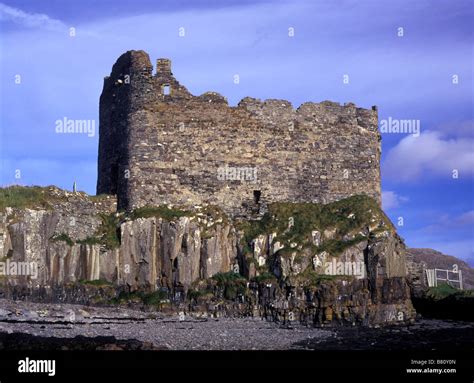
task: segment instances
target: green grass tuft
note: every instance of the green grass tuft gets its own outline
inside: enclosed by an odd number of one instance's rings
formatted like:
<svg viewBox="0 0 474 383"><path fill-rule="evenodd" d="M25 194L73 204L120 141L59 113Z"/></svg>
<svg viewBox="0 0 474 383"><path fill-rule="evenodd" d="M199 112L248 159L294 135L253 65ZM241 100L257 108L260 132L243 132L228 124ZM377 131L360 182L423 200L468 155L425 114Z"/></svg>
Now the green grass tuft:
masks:
<svg viewBox="0 0 474 383"><path fill-rule="evenodd" d="M73 246L74 245L74 241L65 233L63 233L59 234L52 237L49 239L55 242L58 241L62 241L66 242L69 246Z"/></svg>
<svg viewBox="0 0 474 383"><path fill-rule="evenodd" d="M244 277L239 274L232 272L228 272L224 273L218 273L214 275L211 279L217 282L217 286L223 289L225 298L231 300L235 299L239 295L245 295L246 290L247 286L247 281Z"/></svg>
<svg viewBox="0 0 474 383"><path fill-rule="evenodd" d="M375 200L365 195L357 195L325 205L312 203L273 203L268 206L268 211L261 220L253 221L238 221L235 226L244 233L244 253L251 252L250 242L258 236L264 234L277 233L275 240L283 243L287 246L293 242L304 247L312 247L311 231L317 230L323 233L328 229L336 229L334 240L326 240L325 244L316 250L325 250L335 255L352 245L365 239L363 236L357 236L354 240L348 241L341 240L345 235L357 232L374 225L373 219L383 224L389 230L394 230L393 226L388 218L383 212ZM290 217L293 221L293 225L289 227Z"/></svg>
<svg viewBox="0 0 474 383"><path fill-rule="evenodd" d="M164 300L168 299L167 293L163 291L159 290L154 292L145 292L141 291L129 292L121 291L117 297L111 299L109 303L114 304L123 304L131 302L137 303L141 303L147 306L152 306L159 307Z"/></svg>
<svg viewBox="0 0 474 383"><path fill-rule="evenodd" d="M110 249L114 249L120 247L120 237L119 233L120 219L114 212L110 214L99 214L102 220L102 224L98 229L96 236L89 239L89 241L94 242L95 238L100 238L101 243L105 245L106 248Z"/></svg>
<svg viewBox="0 0 474 383"><path fill-rule="evenodd" d="M0 210L4 210L6 207L17 208L36 208L52 209L51 201L52 202L59 197L50 196L48 188L35 186L31 187L15 186L11 186L6 188L0 188Z"/></svg>
<svg viewBox="0 0 474 383"><path fill-rule="evenodd" d="M216 274L211 278L216 281L218 284L223 285L231 283L235 283L243 280L246 281L244 277L237 273L231 271L229 272L224 272L226 273L221 272Z"/></svg>
<svg viewBox="0 0 474 383"><path fill-rule="evenodd" d="M461 296L465 295L466 296L471 295L469 290L460 290L446 283L444 283L434 287L430 287L427 292L427 297L434 300L441 300L451 296Z"/></svg>
<svg viewBox="0 0 474 383"><path fill-rule="evenodd" d="M100 238L96 237L88 237L82 240L77 240L76 243L79 244L86 244L90 245L101 244L102 242Z"/></svg>
<svg viewBox="0 0 474 383"><path fill-rule="evenodd" d="M254 278L253 279L254 282L261 283L271 283L269 282L276 283L277 281L277 280L276 276L269 272L264 272Z"/></svg>
<svg viewBox="0 0 474 383"><path fill-rule="evenodd" d="M322 282L334 282L340 280L352 280L353 278L352 276L342 275L333 275L321 274L317 273L309 267L303 272L294 277L301 284L310 287L315 287L319 286Z"/></svg>
<svg viewBox="0 0 474 383"><path fill-rule="evenodd" d="M166 300L168 297L166 292L159 290L154 292L145 294L142 296L142 300L145 305L152 306L156 306L160 305L162 301Z"/></svg>
<svg viewBox="0 0 474 383"><path fill-rule="evenodd" d="M172 208L165 206L158 206L156 207L146 206L144 207L138 208L131 212L130 217L133 220L140 218L145 218L158 217L168 221L185 216L191 215L190 211Z"/></svg>

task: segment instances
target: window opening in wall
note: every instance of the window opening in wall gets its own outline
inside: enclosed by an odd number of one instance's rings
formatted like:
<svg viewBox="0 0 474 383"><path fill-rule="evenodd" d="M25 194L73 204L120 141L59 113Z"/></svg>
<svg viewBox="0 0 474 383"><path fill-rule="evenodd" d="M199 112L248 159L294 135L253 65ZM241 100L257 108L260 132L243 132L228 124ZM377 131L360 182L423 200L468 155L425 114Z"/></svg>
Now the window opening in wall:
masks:
<svg viewBox="0 0 474 383"><path fill-rule="evenodd" d="M253 191L254 199L255 204L259 204L260 203L261 191L259 190L255 190Z"/></svg>
<svg viewBox="0 0 474 383"><path fill-rule="evenodd" d="M170 85L166 84L164 86L163 84L162 90L162 94L165 95L170 95Z"/></svg>

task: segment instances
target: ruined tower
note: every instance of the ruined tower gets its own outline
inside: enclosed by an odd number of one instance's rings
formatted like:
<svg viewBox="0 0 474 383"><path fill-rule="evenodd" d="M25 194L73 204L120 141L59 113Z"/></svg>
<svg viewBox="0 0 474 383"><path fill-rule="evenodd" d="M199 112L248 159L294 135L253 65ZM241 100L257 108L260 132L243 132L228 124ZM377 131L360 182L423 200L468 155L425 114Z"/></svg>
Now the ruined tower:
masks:
<svg viewBox="0 0 474 383"><path fill-rule="evenodd" d="M119 209L132 209L147 205L153 206L167 204L186 207L207 203L219 206L231 216L244 216L260 210L267 204L276 201L325 203L359 194L366 194L380 201L380 138L376 108L368 109L358 108L352 103L342 105L327 101L319 103L307 102L296 109L286 100L259 100L247 97L241 100L237 107L230 107L224 97L213 91L195 97L173 77L170 59L157 59L155 74L147 53L140 51L129 51L122 55L113 66L111 75L105 78L100 101L100 130L97 193L117 194Z"/></svg>

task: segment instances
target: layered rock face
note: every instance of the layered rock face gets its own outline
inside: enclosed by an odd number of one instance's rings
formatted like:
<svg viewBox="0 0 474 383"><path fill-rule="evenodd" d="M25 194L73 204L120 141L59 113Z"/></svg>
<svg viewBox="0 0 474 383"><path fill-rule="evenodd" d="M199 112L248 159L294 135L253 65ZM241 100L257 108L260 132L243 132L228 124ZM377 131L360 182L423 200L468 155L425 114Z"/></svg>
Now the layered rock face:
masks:
<svg viewBox="0 0 474 383"><path fill-rule="evenodd" d="M117 285L124 285L134 289L144 288L153 290L159 287L173 289L179 286L187 288L197 279L210 277L216 273L229 271L237 256L235 228L221 222L209 224L208 220L197 216L181 217L168 221L158 216L130 219L115 212L116 202L113 197L107 196L96 198L77 193L69 193L53 188L42 192L54 201L46 209L36 207L19 209L7 207L0 217L0 256L10 261L33 262L38 266L37 278L23 276L8 278L8 284L38 288L70 283L82 280L99 280L112 281ZM204 229L207 237L202 239Z"/></svg>
<svg viewBox="0 0 474 383"><path fill-rule="evenodd" d="M405 247L375 200L360 196L325 205L309 204L273 204L260 221L231 220L217 208L205 205L184 211L164 206L138 209L130 213L116 213L116 200L109 196L90 197L82 193L70 193L54 188L36 190L27 203L4 197L0 218L0 257L4 272L0 278L4 295L16 298L31 298L64 302L112 304L141 292L156 295L160 307L171 307L216 315L260 315L279 320L296 320L313 324L371 324L404 323L413 319L414 313L406 280ZM14 275L12 267L21 264L37 265L27 275ZM23 188L10 188L10 195L17 193Z"/></svg>

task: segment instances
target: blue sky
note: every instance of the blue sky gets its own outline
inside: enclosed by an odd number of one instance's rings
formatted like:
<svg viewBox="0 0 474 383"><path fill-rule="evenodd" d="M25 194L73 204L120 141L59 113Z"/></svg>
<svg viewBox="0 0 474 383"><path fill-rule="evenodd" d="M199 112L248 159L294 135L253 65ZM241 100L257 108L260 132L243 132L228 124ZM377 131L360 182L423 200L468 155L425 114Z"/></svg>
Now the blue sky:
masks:
<svg viewBox="0 0 474 383"><path fill-rule="evenodd" d="M373 1L159 1L66 1L0 0L0 124L0 184L46 185L54 184L69 190L75 180L79 188L91 194L95 192L98 137L98 102L104 76L108 75L117 57L127 50L142 49L148 52L153 62L160 57L172 58L174 76L195 95L211 90L224 94L233 106L245 96L289 99L295 108L305 101L353 102L362 107L379 106L379 120L415 120L420 122L421 135L383 133L382 184L385 210L396 224L402 216L404 225L397 228L410 247L430 247L474 262L474 203L473 32L474 6L472 1L433 0ZM65 118L96 120L96 134L92 137L82 134L57 134L54 121ZM240 84L234 84L234 74L239 74ZM349 84L344 84L343 75L349 75ZM70 28L74 28L76 36L70 36ZM294 36L289 36L289 28L294 28ZM184 36L179 36L180 28L184 28Z"/></svg>

